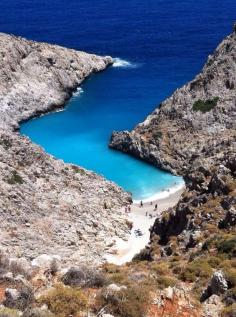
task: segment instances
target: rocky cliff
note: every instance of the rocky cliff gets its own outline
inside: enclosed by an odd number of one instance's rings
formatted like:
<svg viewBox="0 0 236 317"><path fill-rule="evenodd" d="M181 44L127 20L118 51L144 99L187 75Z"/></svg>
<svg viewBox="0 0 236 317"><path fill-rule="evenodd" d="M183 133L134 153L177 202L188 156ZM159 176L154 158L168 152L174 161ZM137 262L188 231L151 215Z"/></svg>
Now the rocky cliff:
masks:
<svg viewBox="0 0 236 317"><path fill-rule="evenodd" d="M94 263L101 261L104 252L107 252L116 236L125 237L128 231L126 220L119 210L122 205L130 200L129 195L116 185L105 180L101 177L76 166L65 164L44 152L40 147L35 145L27 138L21 136L16 130L20 122L43 113L63 107L72 94L83 80L91 74L105 69L113 60L109 57L102 57L43 43L39 43L6 34L0 34L0 57L1 61L0 74L0 164L1 168L0 183L0 232L1 248L10 253L24 256L31 258L43 253L60 255L64 261L76 263L92 259Z"/></svg>
<svg viewBox="0 0 236 317"><path fill-rule="evenodd" d="M210 196L226 195L234 189L235 175L236 129L236 31L219 45L213 55L209 56L206 64L201 72L195 79L176 91L172 96L165 101L142 123L136 126L133 131L113 132L110 147L129 153L175 174L184 176L187 186L187 190L185 194L194 198L193 205L198 206L205 203ZM173 229L167 225L166 230L170 232L160 239L165 243L167 236L173 234L179 234L186 228L188 221L179 217L180 227L177 220L179 213L174 214ZM180 201L178 209L182 215L184 209ZM165 226L161 225L160 231L165 231ZM205 196L200 200L200 194ZM188 210L188 214L192 213Z"/></svg>
<svg viewBox="0 0 236 317"><path fill-rule="evenodd" d="M236 245L236 134L236 27L234 32L223 40L212 55L208 59L200 74L193 80L174 92L172 96L163 102L146 120L135 127L133 131L114 132L111 139L110 146L115 149L128 153L178 175L182 175L186 183L186 190L176 207L167 211L156 220L151 232L150 243L136 259L158 261L165 259L171 269L174 276L185 282L192 283L193 296L204 301L213 295L217 297L216 311L220 314L220 305L221 299L227 307L223 316L234 316L236 296L236 271L235 267ZM224 272L224 282L227 286L225 290L214 292L203 292L212 273L218 269ZM204 313L208 316L219 316L211 311Z"/></svg>
<svg viewBox="0 0 236 317"><path fill-rule="evenodd" d="M236 33L234 32L223 41L217 48L213 55L209 56L206 64L200 74L195 79L176 91L172 96L160 104L158 108L142 123L136 126L133 131L115 132L113 133L110 144L111 147L134 155L164 169L168 170L175 174L184 175L188 175L189 169L200 159L209 157L209 161L214 156L219 157L223 153L216 154L215 150L218 146L222 149L230 149L234 150L235 146L236 109L235 105L236 99L236 60Z"/></svg>

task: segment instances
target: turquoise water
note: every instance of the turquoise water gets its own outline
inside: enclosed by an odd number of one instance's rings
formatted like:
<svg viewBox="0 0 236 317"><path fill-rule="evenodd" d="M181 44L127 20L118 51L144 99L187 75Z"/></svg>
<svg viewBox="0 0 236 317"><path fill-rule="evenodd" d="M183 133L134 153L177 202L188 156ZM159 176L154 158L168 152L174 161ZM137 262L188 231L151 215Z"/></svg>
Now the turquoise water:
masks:
<svg viewBox="0 0 236 317"><path fill-rule="evenodd" d="M115 99L112 92L101 88L107 86L109 81L120 72L124 73L130 71L131 67L112 67L102 73L92 76L82 87L82 91L79 96L74 96L67 106L66 110L46 115L30 121L21 125L21 132L29 136L34 141L41 145L50 153L66 162L78 164L88 169L96 172L115 182L128 191L132 192L134 199L145 199L168 187L172 187L182 182L182 179L160 170L146 163L119 152L109 149L108 145L111 133L115 129L119 130L132 127L134 106L133 101L126 101L126 107L121 107L120 103L123 102L122 91L116 93Z"/></svg>
<svg viewBox="0 0 236 317"><path fill-rule="evenodd" d="M101 174L133 193L135 199L144 199L182 180L121 153L109 150L107 145L113 130L131 129L140 122L177 88L193 78L200 70L208 56L225 36L231 32L236 10L236 0L180 0L130 0L126 1L106 0L69 0L32 1L26 0L1 1L0 8L1 31L16 34L36 40L54 43L81 50L120 58L130 63L123 63L123 67L112 67L100 74L94 75L82 85L83 93L69 102L65 111L51 114L22 124L21 131L53 155L67 162L75 163Z"/></svg>

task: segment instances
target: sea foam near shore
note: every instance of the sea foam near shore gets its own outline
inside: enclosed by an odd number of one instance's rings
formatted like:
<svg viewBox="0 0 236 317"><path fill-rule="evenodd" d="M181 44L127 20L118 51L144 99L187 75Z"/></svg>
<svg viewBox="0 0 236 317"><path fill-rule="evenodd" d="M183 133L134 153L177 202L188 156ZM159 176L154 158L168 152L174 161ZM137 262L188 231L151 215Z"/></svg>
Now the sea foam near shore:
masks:
<svg viewBox="0 0 236 317"><path fill-rule="evenodd" d="M129 61L124 60L120 58L114 58L114 62L112 66L114 67L129 68L137 68L138 66L137 64L129 62Z"/></svg>
<svg viewBox="0 0 236 317"><path fill-rule="evenodd" d="M157 193L153 195L148 198L138 200L134 200L133 202L134 204L138 204L142 201L144 203L152 202L166 198L175 193L185 188L185 183L183 182L177 184L172 187L165 189L160 192L157 192Z"/></svg>
<svg viewBox="0 0 236 317"><path fill-rule="evenodd" d="M73 94L73 97L78 97L79 96L84 92L82 88L80 87L79 86Z"/></svg>

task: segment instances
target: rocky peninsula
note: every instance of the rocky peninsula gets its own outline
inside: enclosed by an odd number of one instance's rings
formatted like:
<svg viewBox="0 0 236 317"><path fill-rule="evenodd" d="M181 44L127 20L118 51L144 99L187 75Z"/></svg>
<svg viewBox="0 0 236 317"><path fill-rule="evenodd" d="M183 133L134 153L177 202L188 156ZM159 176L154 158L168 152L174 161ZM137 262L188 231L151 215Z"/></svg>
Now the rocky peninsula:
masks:
<svg viewBox="0 0 236 317"><path fill-rule="evenodd" d="M114 237L126 237L128 230L125 216L119 211L121 206L130 201L130 196L114 184L93 173L76 166L64 163L47 154L44 150L16 132L20 122L50 111L54 111L64 107L66 102L86 77L92 74L103 70L112 63L112 57L102 57L43 43L38 43L14 36L0 33L0 56L1 60L0 77L0 161L1 168L0 183L0 232L1 248L9 253L31 259L43 253L59 255L67 263L71 261L74 263L86 261L100 262L104 253L112 246Z"/></svg>

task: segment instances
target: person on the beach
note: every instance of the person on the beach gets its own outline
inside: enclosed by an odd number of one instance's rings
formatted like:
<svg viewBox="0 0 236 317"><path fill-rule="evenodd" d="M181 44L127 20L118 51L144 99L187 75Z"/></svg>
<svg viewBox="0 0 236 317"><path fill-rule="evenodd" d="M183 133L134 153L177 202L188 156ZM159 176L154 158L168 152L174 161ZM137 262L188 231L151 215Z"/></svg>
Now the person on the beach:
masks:
<svg viewBox="0 0 236 317"><path fill-rule="evenodd" d="M131 212L131 206L129 204L128 208L128 212Z"/></svg>
<svg viewBox="0 0 236 317"><path fill-rule="evenodd" d="M143 207L143 201L141 199L140 203L140 207Z"/></svg>
<svg viewBox="0 0 236 317"><path fill-rule="evenodd" d="M156 205L155 203L155 207L154 211L156 211L158 207L157 203Z"/></svg>

